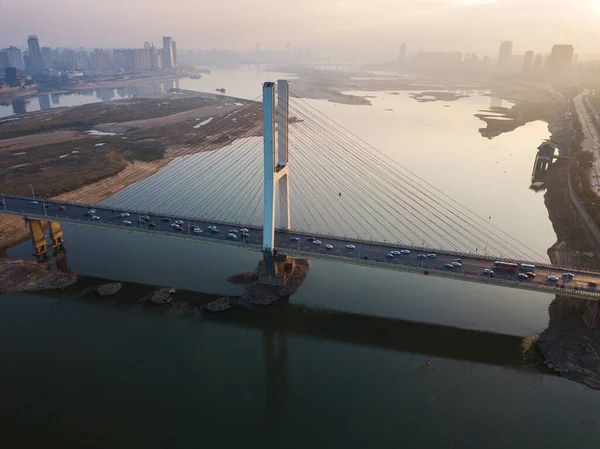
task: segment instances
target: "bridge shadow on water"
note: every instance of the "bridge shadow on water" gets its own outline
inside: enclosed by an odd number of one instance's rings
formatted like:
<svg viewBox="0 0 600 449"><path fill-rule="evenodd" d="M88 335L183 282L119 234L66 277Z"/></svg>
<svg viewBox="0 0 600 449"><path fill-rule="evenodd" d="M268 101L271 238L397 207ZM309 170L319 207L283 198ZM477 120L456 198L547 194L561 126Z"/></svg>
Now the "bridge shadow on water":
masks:
<svg viewBox="0 0 600 449"><path fill-rule="evenodd" d="M546 372L540 357L523 352L523 337L443 325L319 308L294 303L288 297L268 307L255 307L234 299L233 308L220 313L212 313L203 308L207 303L223 296L208 293L184 290L177 290L174 304L167 306L146 305L146 300L158 287L132 282L121 282L123 289L109 300L114 307L137 307L137 313L156 315L179 308L181 319L193 319L230 326L262 331L265 338L265 358L269 360L273 354L278 354L274 359L286 358L286 342L289 335L327 340L349 344L423 355L425 363L429 357L439 357L463 361ZM106 304L108 300L98 297L93 288L109 281L89 276L80 276L78 283L61 291L52 290L39 293L45 295L66 297ZM58 270L69 271L66 254L56 260ZM281 343L277 350L273 349L274 339Z"/></svg>

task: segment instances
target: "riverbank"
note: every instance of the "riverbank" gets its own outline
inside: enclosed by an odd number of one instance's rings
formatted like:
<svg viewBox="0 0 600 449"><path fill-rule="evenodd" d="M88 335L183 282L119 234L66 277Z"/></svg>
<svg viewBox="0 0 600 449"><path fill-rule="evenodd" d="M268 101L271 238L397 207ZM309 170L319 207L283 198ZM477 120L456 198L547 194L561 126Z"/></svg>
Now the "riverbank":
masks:
<svg viewBox="0 0 600 449"><path fill-rule="evenodd" d="M549 314L550 318L548 327L539 337L536 344L545 360L547 368L571 380L582 383L591 388L600 390L600 313L598 313L598 302L575 298L569 298L559 296L549 305Z"/></svg>

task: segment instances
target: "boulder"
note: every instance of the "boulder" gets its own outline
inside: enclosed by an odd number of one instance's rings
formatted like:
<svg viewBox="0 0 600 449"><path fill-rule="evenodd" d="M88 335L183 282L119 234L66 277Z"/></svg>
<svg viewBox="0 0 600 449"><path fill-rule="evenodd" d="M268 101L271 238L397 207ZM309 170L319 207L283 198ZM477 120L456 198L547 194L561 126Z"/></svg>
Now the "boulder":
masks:
<svg viewBox="0 0 600 449"><path fill-rule="evenodd" d="M108 296L113 295L120 291L122 289L122 285L119 283L107 283L109 284L104 284L100 286L96 287L96 292L101 296Z"/></svg>
<svg viewBox="0 0 600 449"><path fill-rule="evenodd" d="M175 293L175 289L171 289L165 288L155 292L150 299L150 302L157 305L169 304L172 300L170 294Z"/></svg>
<svg viewBox="0 0 600 449"><path fill-rule="evenodd" d="M230 303L230 298L226 297L223 297L209 303L208 303L206 307L208 311L215 312L221 312L228 309L232 307Z"/></svg>

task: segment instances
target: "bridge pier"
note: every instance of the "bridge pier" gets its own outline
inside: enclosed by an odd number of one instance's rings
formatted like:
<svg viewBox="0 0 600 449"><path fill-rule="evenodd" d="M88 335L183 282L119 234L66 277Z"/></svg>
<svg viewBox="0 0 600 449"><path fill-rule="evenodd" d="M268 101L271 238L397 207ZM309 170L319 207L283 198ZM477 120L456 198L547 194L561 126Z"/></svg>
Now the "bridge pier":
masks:
<svg viewBox="0 0 600 449"><path fill-rule="evenodd" d="M26 218L25 220L28 224L30 230L30 234L34 250L34 255L40 259L47 256L48 251L53 250L57 251L63 248L64 243L63 232L59 222L48 221L47 223L49 228L52 243L50 247L48 247L46 234L45 233L45 221Z"/></svg>

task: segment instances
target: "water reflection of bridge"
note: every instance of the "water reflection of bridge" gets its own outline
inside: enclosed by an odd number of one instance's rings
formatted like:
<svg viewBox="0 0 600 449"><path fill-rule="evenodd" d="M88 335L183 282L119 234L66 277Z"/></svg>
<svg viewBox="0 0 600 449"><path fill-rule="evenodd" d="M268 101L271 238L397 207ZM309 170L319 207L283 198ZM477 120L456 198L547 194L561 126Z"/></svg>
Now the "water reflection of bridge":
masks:
<svg viewBox="0 0 600 449"><path fill-rule="evenodd" d="M521 345L523 337L459 328L437 324L415 322L411 321L330 310L317 309L306 306L282 302L265 309L253 310L234 310L222 315L211 315L206 318L226 325L240 326L264 331L265 335L278 336L276 340L281 341L289 335L312 337L352 344L424 355L424 364L428 357L437 357L502 366L520 368L525 367ZM281 352L288 344L280 344L278 350L266 351L275 355L275 359L282 357Z"/></svg>

